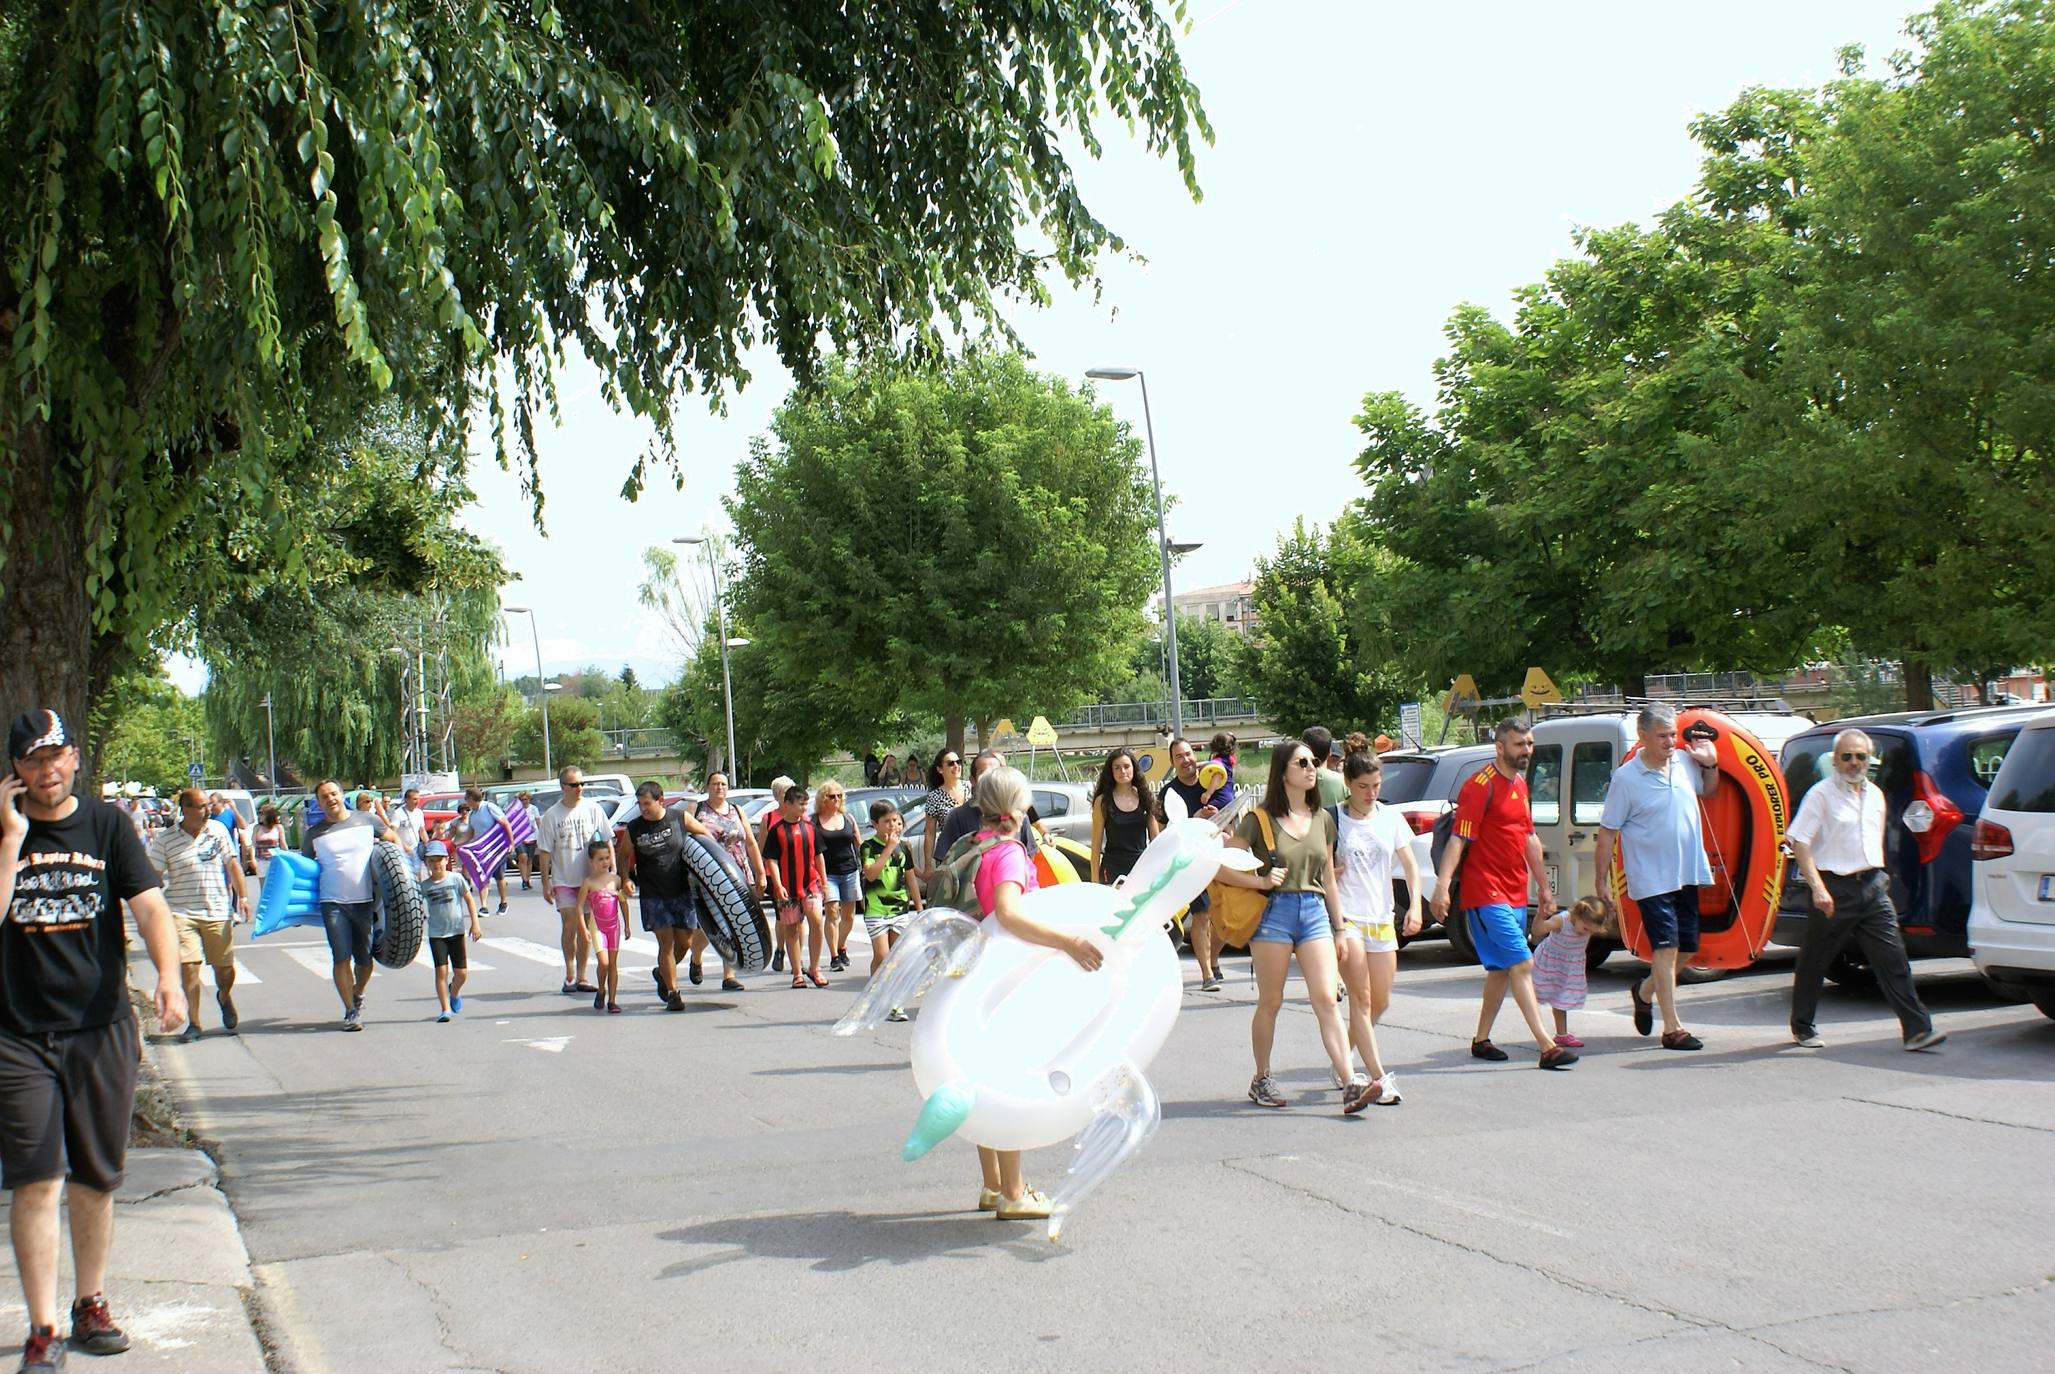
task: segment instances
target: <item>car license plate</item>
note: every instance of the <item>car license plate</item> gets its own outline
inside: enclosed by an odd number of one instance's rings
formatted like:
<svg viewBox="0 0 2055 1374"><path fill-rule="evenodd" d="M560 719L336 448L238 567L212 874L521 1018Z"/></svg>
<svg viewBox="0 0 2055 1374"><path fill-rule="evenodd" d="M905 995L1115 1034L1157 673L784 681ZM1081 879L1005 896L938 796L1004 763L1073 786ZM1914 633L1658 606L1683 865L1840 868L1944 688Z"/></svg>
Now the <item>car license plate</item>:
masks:
<svg viewBox="0 0 2055 1374"><path fill-rule="evenodd" d="M1555 895L1557 901L1561 903L1564 899L1560 889L1559 870L1556 864L1551 863L1546 865L1546 869L1551 893ZM2048 897L2048 882L2044 878L2043 889L2043 899Z"/></svg>
<svg viewBox="0 0 2055 1374"><path fill-rule="evenodd" d="M2040 882L2039 899L2044 902L2055 901L2055 874L2041 876Z"/></svg>

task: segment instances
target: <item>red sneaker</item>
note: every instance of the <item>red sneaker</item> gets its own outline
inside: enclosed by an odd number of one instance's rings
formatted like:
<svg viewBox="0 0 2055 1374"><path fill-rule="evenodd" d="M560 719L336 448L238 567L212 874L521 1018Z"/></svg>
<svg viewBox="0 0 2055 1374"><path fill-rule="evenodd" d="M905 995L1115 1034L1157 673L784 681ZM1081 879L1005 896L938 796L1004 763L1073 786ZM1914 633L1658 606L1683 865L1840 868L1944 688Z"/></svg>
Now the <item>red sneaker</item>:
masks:
<svg viewBox="0 0 2055 1374"><path fill-rule="evenodd" d="M65 1345L57 1336L53 1327L34 1327L31 1331L24 1346L17 1374L51 1374L65 1367Z"/></svg>
<svg viewBox="0 0 2055 1374"><path fill-rule="evenodd" d="M91 1355L102 1355L119 1353L130 1349L130 1338L113 1321L104 1295L97 1295L75 1301L71 1309L71 1342Z"/></svg>

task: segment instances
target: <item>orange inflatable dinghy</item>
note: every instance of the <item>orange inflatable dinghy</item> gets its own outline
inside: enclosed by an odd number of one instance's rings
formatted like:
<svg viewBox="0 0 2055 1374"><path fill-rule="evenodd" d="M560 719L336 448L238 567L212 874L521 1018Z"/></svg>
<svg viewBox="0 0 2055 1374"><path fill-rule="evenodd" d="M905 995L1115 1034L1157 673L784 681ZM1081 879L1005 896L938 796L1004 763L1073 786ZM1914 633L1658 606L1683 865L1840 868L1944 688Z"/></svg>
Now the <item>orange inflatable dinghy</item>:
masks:
<svg viewBox="0 0 2055 1374"><path fill-rule="evenodd" d="M1765 946L1775 921L1785 865L1784 840L1789 819L1786 781L1776 760L1756 737L1719 711L1693 707L1677 713L1681 747L1694 739L1710 739L1718 756L1719 782L1715 795L1700 800L1703 839L1713 876L1712 884L1699 888L1700 950L1687 961L1691 967L1734 969L1752 965ZM1610 880L1613 897L1621 914L1621 941L1634 956L1647 960L1651 951L1637 904L1625 895L1624 864L1615 862Z"/></svg>

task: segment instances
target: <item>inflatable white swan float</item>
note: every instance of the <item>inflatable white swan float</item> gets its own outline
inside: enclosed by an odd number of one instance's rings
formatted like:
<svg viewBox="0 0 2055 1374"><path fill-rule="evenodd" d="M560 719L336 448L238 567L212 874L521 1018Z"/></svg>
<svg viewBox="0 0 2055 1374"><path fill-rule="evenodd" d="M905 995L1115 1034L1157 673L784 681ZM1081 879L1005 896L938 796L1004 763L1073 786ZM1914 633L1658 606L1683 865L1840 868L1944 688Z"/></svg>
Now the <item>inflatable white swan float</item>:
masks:
<svg viewBox="0 0 2055 1374"><path fill-rule="evenodd" d="M1172 818L1119 887L1080 882L1043 887L1023 897L1024 914L1052 928L1084 932L1105 954L1101 969L1087 974L1067 954L1018 940L996 918L980 922L957 911L931 908L909 926L833 1033L845 1037L877 1026L892 1007L907 1005L936 984L912 1031L912 1069L925 1103L901 1154L911 1162L954 1133L986 1148L1027 1151L1075 1136L1076 1158L1053 1200L1047 1235L1055 1241L1078 1202L1151 1137L1161 1119L1158 1098L1142 1072L1166 1040L1181 1005L1182 983L1177 953L1164 934L1174 915L1200 894L1222 866L1251 872L1258 864L1247 851L1225 847L1225 830L1240 808L1213 820L1188 819L1175 793L1165 796Z"/></svg>

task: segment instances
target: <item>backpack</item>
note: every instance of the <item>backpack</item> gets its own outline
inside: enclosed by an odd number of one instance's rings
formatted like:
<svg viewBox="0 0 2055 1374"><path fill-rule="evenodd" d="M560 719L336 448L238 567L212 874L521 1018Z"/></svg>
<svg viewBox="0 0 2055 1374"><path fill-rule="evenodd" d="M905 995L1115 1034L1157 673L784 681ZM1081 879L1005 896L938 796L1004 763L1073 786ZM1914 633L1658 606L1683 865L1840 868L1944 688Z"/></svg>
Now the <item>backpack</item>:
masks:
<svg viewBox="0 0 2055 1374"><path fill-rule="evenodd" d="M980 914L977 908L976 875L985 855L1001 843L1018 842L1014 837L972 835L960 837L951 845L942 864L935 869L925 894L929 905Z"/></svg>
<svg viewBox="0 0 2055 1374"><path fill-rule="evenodd" d="M1450 809L1437 817L1432 828L1430 864L1434 873L1439 874L1445 849L1453 832L1457 808L1452 804ZM1487 815L1492 799L1492 789L1497 778L1495 773L1487 782L1487 790L1483 810ZM1457 871L1451 875L1452 879L1459 874L1463 860L1459 860ZM1467 846L1464 855L1465 860L1468 852Z"/></svg>

